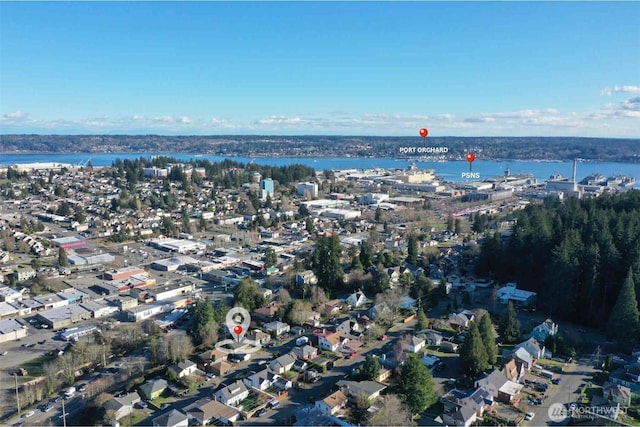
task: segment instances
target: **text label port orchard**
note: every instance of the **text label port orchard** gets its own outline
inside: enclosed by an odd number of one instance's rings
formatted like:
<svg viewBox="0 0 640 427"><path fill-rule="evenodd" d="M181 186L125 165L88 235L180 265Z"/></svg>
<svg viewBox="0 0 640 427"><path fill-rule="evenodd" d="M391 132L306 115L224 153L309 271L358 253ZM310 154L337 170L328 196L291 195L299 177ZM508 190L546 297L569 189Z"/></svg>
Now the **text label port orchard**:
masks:
<svg viewBox="0 0 640 427"><path fill-rule="evenodd" d="M401 154L413 153L428 154L445 154L449 151L448 147L419 147L413 146L415 147L398 147Z"/></svg>

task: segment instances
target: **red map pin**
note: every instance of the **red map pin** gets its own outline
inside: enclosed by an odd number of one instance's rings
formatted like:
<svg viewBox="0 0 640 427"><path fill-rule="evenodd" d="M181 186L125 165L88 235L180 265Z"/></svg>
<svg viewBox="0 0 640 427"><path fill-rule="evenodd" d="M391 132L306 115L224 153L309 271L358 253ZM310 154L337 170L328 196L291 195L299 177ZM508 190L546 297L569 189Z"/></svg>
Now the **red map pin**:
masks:
<svg viewBox="0 0 640 427"><path fill-rule="evenodd" d="M421 128L419 132L419 133L422 138L426 138L427 134L428 136L428 132L427 128Z"/></svg>
<svg viewBox="0 0 640 427"><path fill-rule="evenodd" d="M472 168L472 164L475 159L475 154L471 152L470 152L466 154L466 159L469 163L469 169L471 172Z"/></svg>
<svg viewBox="0 0 640 427"><path fill-rule="evenodd" d="M233 329L233 330L236 335L240 335L241 334L243 330L242 326L238 325L236 325Z"/></svg>

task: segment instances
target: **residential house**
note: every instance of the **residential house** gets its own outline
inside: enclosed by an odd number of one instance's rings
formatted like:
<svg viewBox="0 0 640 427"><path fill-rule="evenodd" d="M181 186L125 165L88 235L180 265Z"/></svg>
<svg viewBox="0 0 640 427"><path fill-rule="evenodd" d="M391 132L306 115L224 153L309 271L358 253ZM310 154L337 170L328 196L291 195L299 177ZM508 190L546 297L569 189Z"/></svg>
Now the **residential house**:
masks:
<svg viewBox="0 0 640 427"><path fill-rule="evenodd" d="M533 358L530 353L526 351L527 350L523 348L519 348L512 352L506 352L508 357L512 356L517 361L522 363L525 370L529 371L532 369L535 362ZM505 354L503 354L503 361L505 357Z"/></svg>
<svg viewBox="0 0 640 427"><path fill-rule="evenodd" d="M442 341L440 345L439 349L441 352L450 353L457 353L459 348L458 344L448 341Z"/></svg>
<svg viewBox="0 0 640 427"><path fill-rule="evenodd" d="M523 362L515 358L510 359L504 366L502 370L503 375L509 380L516 382L520 382L520 381L524 376L526 372L525 365Z"/></svg>
<svg viewBox="0 0 640 427"><path fill-rule="evenodd" d="M263 346L267 344L271 341L271 336L268 334L262 331L255 329L250 331L249 332L246 336L247 340L253 341Z"/></svg>
<svg viewBox="0 0 640 427"><path fill-rule="evenodd" d="M307 369L308 365L308 363L301 359L297 359L292 368L292 370L299 372L302 372Z"/></svg>
<svg viewBox="0 0 640 427"><path fill-rule="evenodd" d="M465 310L459 313L452 313L449 317L449 325L454 329L458 330L465 329L469 327L470 322L474 321L474 314L467 310Z"/></svg>
<svg viewBox="0 0 640 427"><path fill-rule="evenodd" d="M153 400L160 396L167 388L169 383L164 379L161 378L148 381L139 387L139 391L142 397L146 400Z"/></svg>
<svg viewBox="0 0 640 427"><path fill-rule="evenodd" d="M212 370L212 365L222 360L226 360L228 353L218 349L212 349L201 353L196 356L198 360L198 367L204 371L209 372Z"/></svg>
<svg viewBox="0 0 640 427"><path fill-rule="evenodd" d="M328 318L331 318L339 314L342 310L343 304L340 300L335 299L321 304L318 306L317 311L322 315Z"/></svg>
<svg viewBox="0 0 640 427"><path fill-rule="evenodd" d="M412 336L407 343L402 343L402 347L403 351L413 353L419 353L425 348L426 342L424 338L416 336Z"/></svg>
<svg viewBox="0 0 640 427"><path fill-rule="evenodd" d="M342 338L341 334L336 332L334 333L330 333L318 336L318 345L320 349L326 350L334 352L337 351L345 340L348 341L348 340Z"/></svg>
<svg viewBox="0 0 640 427"><path fill-rule="evenodd" d="M141 402L140 395L136 392L132 392L120 397L115 398L115 397L111 399L104 404L104 408L108 411L111 410L115 411L113 416L116 421L132 413L135 404Z"/></svg>
<svg viewBox="0 0 640 427"><path fill-rule="evenodd" d="M317 400L315 403L315 408L325 415L332 415L336 414L339 410L345 407L348 401L348 397L340 390L338 390L325 398L321 400Z"/></svg>
<svg viewBox="0 0 640 427"><path fill-rule="evenodd" d="M528 352L531 356L535 360L543 358L545 353L545 348L544 344L541 344L533 337L515 346L515 349L519 349L522 348Z"/></svg>
<svg viewBox="0 0 640 427"><path fill-rule="evenodd" d="M479 380L475 384L477 388L483 388L488 391L495 400L514 405L518 404L521 398L520 392L523 387L524 386L509 380L498 370L495 370L483 378Z"/></svg>
<svg viewBox="0 0 640 427"><path fill-rule="evenodd" d="M615 384L610 382L606 382L603 386L603 397L611 403L616 403L623 407L628 408L631 404L631 389L628 387L619 384Z"/></svg>
<svg viewBox="0 0 640 427"><path fill-rule="evenodd" d="M184 360L175 365L171 365L168 369L176 374L177 377L180 378L191 375L195 374L198 370L197 368L197 364L189 360Z"/></svg>
<svg viewBox="0 0 640 427"><path fill-rule="evenodd" d="M367 314L369 318L374 319L382 317L383 318L392 314L392 312L386 302L382 302L373 306L368 310Z"/></svg>
<svg viewBox="0 0 640 427"><path fill-rule="evenodd" d="M300 347L297 346L293 348L292 352L298 359L303 360L310 360L315 359L318 355L318 349L308 344L307 345Z"/></svg>
<svg viewBox="0 0 640 427"><path fill-rule="evenodd" d="M300 312L300 319L303 319L302 324L304 325L308 325L314 327L319 325L321 316L319 312L314 311L304 310Z"/></svg>
<svg viewBox="0 0 640 427"><path fill-rule="evenodd" d="M236 406L249 395L249 390L241 380L239 380L231 384L220 389L214 393L216 400L230 406Z"/></svg>
<svg viewBox="0 0 640 427"><path fill-rule="evenodd" d="M440 346L443 340L443 335L439 332L432 329L426 329L419 332L416 336L422 336L425 340L426 344L430 346Z"/></svg>
<svg viewBox="0 0 640 427"><path fill-rule="evenodd" d="M549 318L543 322L535 327L531 333L530 337L534 338L539 342L544 343L547 337L556 335L558 332L558 325Z"/></svg>
<svg viewBox="0 0 640 427"><path fill-rule="evenodd" d="M225 360L220 360L220 361L212 364L211 367L211 372L212 372L219 376L224 375L232 369L233 365Z"/></svg>
<svg viewBox="0 0 640 427"><path fill-rule="evenodd" d="M275 319L276 314L279 309L279 305L275 303L270 303L268 306L256 309L252 313L252 319L259 323L267 323L272 322L277 319Z"/></svg>
<svg viewBox="0 0 640 427"><path fill-rule="evenodd" d="M153 427L188 427L188 416L180 411L175 409L170 411L153 419L152 422Z"/></svg>
<svg viewBox="0 0 640 427"><path fill-rule="evenodd" d="M392 371L384 367L381 367L378 376L373 379L377 382L381 383L386 381L391 377L392 373Z"/></svg>
<svg viewBox="0 0 640 427"><path fill-rule="evenodd" d="M387 388L387 386L374 381L354 381L340 380L336 384L344 394L347 395L350 400L355 401L357 400L359 396L364 395L371 400L377 399L382 391Z"/></svg>
<svg viewBox="0 0 640 427"><path fill-rule="evenodd" d="M279 321L275 321L273 322L267 323L263 325L263 327L267 332L276 334L276 336L279 336L290 331L290 325L287 324Z"/></svg>
<svg viewBox="0 0 640 427"><path fill-rule="evenodd" d="M364 330L364 329L356 320L352 318L348 318L340 323L336 328L336 332L340 333L346 336L350 336L359 338Z"/></svg>
<svg viewBox="0 0 640 427"><path fill-rule="evenodd" d="M264 391L271 387L278 377L278 375L267 369L261 371L247 377L242 380L247 388L255 388Z"/></svg>
<svg viewBox="0 0 640 427"><path fill-rule="evenodd" d="M318 283L318 280L314 272L310 270L306 270L296 274L295 279L295 283L300 286L303 286L308 284L310 285L314 285Z"/></svg>
<svg viewBox="0 0 640 427"><path fill-rule="evenodd" d="M199 400L185 408L185 411L190 420L194 420L201 425L206 425L218 420L225 424L230 424L240 419L240 412L236 409L212 399L206 398Z"/></svg>
<svg viewBox="0 0 640 427"><path fill-rule="evenodd" d="M351 306L351 307L356 308L360 307L367 303L367 298L365 294L359 290L350 295L346 298L345 302Z"/></svg>
<svg viewBox="0 0 640 427"><path fill-rule="evenodd" d="M269 365L270 369L277 374L281 374L287 372L292 369L294 364L297 359L295 354L291 353L286 354L281 356L277 358L272 360Z"/></svg>
<svg viewBox="0 0 640 427"><path fill-rule="evenodd" d="M454 399L440 399L444 406L444 411L442 419L445 424L451 426L461 426L468 427L474 423L478 417L482 417L485 411L493 405L493 398L489 392L482 388L478 388L469 395L465 396L454 397Z"/></svg>

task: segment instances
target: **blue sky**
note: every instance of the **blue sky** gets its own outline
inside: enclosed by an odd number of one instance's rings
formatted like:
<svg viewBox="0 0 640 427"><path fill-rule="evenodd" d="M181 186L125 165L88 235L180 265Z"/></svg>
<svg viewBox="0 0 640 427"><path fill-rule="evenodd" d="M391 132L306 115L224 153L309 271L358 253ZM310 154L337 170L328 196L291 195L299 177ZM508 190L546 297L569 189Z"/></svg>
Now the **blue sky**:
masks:
<svg viewBox="0 0 640 427"><path fill-rule="evenodd" d="M196 2L14 3L0 2L0 133L272 134L416 135L420 127L428 127L430 135L490 136L507 135L640 137L640 7L640 3L553 2L547 3L493 2L378 2L308 2L250 3Z"/></svg>

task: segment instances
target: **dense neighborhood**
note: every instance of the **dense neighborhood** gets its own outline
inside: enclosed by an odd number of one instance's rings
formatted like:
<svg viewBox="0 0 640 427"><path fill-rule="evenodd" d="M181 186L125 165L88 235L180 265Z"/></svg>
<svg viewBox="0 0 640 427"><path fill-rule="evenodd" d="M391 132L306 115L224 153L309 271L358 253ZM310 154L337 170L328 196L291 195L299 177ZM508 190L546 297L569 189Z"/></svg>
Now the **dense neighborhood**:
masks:
<svg viewBox="0 0 640 427"><path fill-rule="evenodd" d="M517 237L515 212L530 211L544 203L506 189L446 188L437 182L432 171L316 171L297 165L273 168L254 165L179 163L173 159L116 162L111 168L41 166L0 171L0 358L2 393L0 421L10 425L105 425L175 427L194 425L291 425L298 426L405 425L467 426L476 425L541 425L551 422L591 425L636 425L640 417L640 350L603 326L574 324L564 308L548 309L556 297L507 275L487 251L491 244L504 245ZM608 324L640 334L633 272L631 268L610 299L613 308ZM245 343L225 345L235 337L226 317L231 307L246 308L251 317Z"/></svg>

